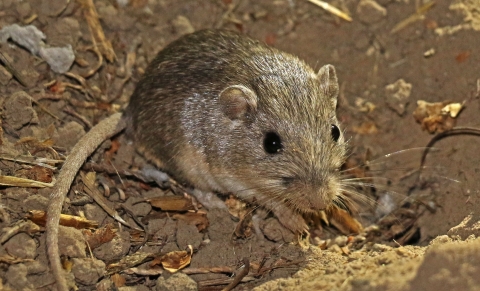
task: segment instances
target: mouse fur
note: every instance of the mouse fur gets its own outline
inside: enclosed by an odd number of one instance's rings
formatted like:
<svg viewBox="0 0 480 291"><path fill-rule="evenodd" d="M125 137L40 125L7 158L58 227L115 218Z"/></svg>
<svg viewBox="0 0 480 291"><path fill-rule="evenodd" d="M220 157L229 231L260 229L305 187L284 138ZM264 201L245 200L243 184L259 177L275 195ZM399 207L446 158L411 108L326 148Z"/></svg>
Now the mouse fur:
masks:
<svg viewBox="0 0 480 291"><path fill-rule="evenodd" d="M144 76L137 85L125 114L128 135L142 154L179 181L204 191L234 194L244 200L256 203L274 212L283 225L295 232L302 232L307 228L300 214L326 209L341 193L339 170L345 158L346 145L335 114L338 92L338 83L334 67L330 65L323 66L317 73L303 61L294 56L235 32L220 30L203 30L185 36L170 44L160 52L147 68ZM277 152L267 153L265 145L268 134L277 136L281 145Z"/></svg>

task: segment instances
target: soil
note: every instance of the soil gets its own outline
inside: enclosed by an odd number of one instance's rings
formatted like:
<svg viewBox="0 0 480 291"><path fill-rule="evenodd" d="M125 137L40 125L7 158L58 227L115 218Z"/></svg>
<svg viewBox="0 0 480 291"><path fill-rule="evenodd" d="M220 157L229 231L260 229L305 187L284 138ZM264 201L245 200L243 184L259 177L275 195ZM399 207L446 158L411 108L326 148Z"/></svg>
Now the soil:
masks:
<svg viewBox="0 0 480 291"><path fill-rule="evenodd" d="M186 189L173 185L160 187L136 174L145 164L122 135L104 143L88 161L82 172L96 171L97 188L104 193L107 205L118 212L129 225L138 229L144 226L147 234L119 224L86 195L85 179L78 175L69 194L63 213L84 217L99 224L100 228L111 227L115 233L97 245L87 244L85 232L71 227L60 227L60 244L67 280L82 290L221 290L240 274L248 258L250 272L234 290L340 290L480 290L479 271L480 190L477 136L455 135L438 141L428 155L420 179L418 169L422 153L432 136L412 117L418 101L462 103L464 108L456 118L438 116L442 126L478 127L480 104L480 21L478 0L435 1L435 5L419 13L428 1L400 0L340 0L329 2L352 16L353 22L342 20L308 1L294 0L262 1L245 0L177 1L166 0L94 1L101 25L95 29L89 27L84 1L50 0L2 0L0 4L0 29L16 24L34 26L46 35L45 43L51 47L72 46L76 60L65 74L55 73L43 57L35 56L11 39L0 46L0 51L7 61L0 59L0 98L2 122L0 162L1 175L19 177L49 183L54 182L62 161L73 146L93 125L114 112L123 110L134 87L148 63L165 45L186 33L205 28L222 28L236 30L300 57L316 69L327 63L335 65L341 87L338 115L349 141L351 155L344 168L356 167L355 177L365 176L352 198L358 202L351 214L365 227L355 234L328 217L311 229L311 237L298 239L282 227L275 218L258 210L253 219L260 229L240 232L235 212L199 209L200 218L192 219L192 211L164 211L154 207L144 199L177 194ZM6 290L56 290L46 255L44 227L29 222L33 210L45 211L49 202L50 187L2 186L0 190L0 285ZM171 251L189 250L190 245L194 251L189 266L172 275L153 262ZM124 257L152 253L148 262L120 266L117 272L105 273ZM106 42L93 41L91 35L103 29L106 41L111 43L115 57L108 53ZM243 210L244 205L232 197L221 197ZM19 162L33 157L50 159L33 163ZM397 30L395 26L410 17L414 19ZM9 72L13 67L19 74Z"/></svg>

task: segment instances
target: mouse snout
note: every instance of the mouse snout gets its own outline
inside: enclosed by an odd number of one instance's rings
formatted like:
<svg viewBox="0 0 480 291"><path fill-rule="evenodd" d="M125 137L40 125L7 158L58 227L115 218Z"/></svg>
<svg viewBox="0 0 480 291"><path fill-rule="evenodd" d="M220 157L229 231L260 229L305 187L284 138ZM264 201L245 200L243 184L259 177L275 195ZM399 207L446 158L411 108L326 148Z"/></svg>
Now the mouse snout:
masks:
<svg viewBox="0 0 480 291"><path fill-rule="evenodd" d="M333 176L326 176L322 177L318 177L307 179L283 178L283 182L287 189L287 191L296 197L294 203L298 208L306 212L315 211L326 209L337 195L338 189L339 188L337 178Z"/></svg>

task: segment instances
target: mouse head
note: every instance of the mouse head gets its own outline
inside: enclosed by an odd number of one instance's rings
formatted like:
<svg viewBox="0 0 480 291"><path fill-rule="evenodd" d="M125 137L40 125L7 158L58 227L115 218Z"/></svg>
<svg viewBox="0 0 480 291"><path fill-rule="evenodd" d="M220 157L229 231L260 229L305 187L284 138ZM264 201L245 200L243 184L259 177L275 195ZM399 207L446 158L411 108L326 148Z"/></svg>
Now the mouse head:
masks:
<svg viewBox="0 0 480 291"><path fill-rule="evenodd" d="M224 132L217 153L223 157L221 166L226 188L233 189L239 197L255 200L259 203L285 203L294 209L304 212L309 212L324 209L340 194L340 183L339 170L345 158L346 145L335 114L339 88L335 68L330 65L323 66L316 75L307 65L302 64L267 74L261 74L247 84L240 84L229 86L220 93L219 100L224 117L222 128L229 132Z"/></svg>

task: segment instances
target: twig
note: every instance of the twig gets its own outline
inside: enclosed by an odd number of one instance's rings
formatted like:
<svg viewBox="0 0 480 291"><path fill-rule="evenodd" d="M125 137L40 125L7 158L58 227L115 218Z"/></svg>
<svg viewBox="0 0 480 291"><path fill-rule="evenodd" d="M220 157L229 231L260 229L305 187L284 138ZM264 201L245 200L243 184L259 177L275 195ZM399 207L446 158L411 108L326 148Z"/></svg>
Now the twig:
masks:
<svg viewBox="0 0 480 291"><path fill-rule="evenodd" d="M89 129L92 127L92 124L83 116L74 111L71 107L67 106L68 107L65 107L63 111L75 117L84 123L88 130Z"/></svg>
<svg viewBox="0 0 480 291"><path fill-rule="evenodd" d="M95 44L90 50L94 52L96 55L98 60L96 66L88 71L88 72L82 75L82 77L87 78L91 76L97 72L99 70L103 63L103 57L99 50L98 49L98 48ZM92 37L93 39L93 36Z"/></svg>
<svg viewBox="0 0 480 291"><path fill-rule="evenodd" d="M97 204L108 214L116 220L126 226L130 228L142 231L142 230L132 226L124 220L120 216L114 209L110 207L107 201L95 186L95 173L92 172L85 174L82 172L80 172L83 182L85 186L85 192L94 199Z"/></svg>
<svg viewBox="0 0 480 291"><path fill-rule="evenodd" d="M90 162L88 162L81 168L88 171L92 171L105 173L109 175L117 175L125 177L130 177L132 176L142 181L143 182L148 182L146 178L140 173L135 171L125 170L118 170L113 167L113 166L106 163L99 164Z"/></svg>
<svg viewBox="0 0 480 291"><path fill-rule="evenodd" d="M54 183L46 183L34 180L23 178L16 177L12 176L6 176L0 175L0 184L1 186L5 186L26 187L38 188L53 187Z"/></svg>
<svg viewBox="0 0 480 291"><path fill-rule="evenodd" d="M4 65L7 70L16 78L19 83L25 87L29 87L24 77L10 62L3 54L3 53L0 52L0 60Z"/></svg>
<svg viewBox="0 0 480 291"><path fill-rule="evenodd" d="M60 120L60 118L55 115L46 108L36 100L33 97L29 96L31 100L31 102L35 104L37 106L43 111L45 112L52 117L57 120Z"/></svg>
<svg viewBox="0 0 480 291"><path fill-rule="evenodd" d="M0 160L4 160L11 161L17 163L22 163L36 165L47 168L52 170L56 170L58 168L48 165L51 164L56 164L64 162L62 161L64 160L59 160L44 158L40 158L32 156L15 156L6 154L2 154L1 156L0 154Z"/></svg>
<svg viewBox="0 0 480 291"><path fill-rule="evenodd" d="M392 34L394 34L399 31L403 29L409 25L417 21L424 19L424 14L430 10L436 2L432 1L431 1L422 6L417 9L415 13L411 15L394 26L390 32Z"/></svg>
<svg viewBox="0 0 480 291"><path fill-rule="evenodd" d="M246 275L248 275L250 269L250 265L249 260L246 256L243 260L243 269L235 276L234 280L223 289L221 290L224 291L229 291L236 287Z"/></svg>
<svg viewBox="0 0 480 291"><path fill-rule="evenodd" d="M335 7L326 2L318 0L306 0L314 4L331 13L347 21L351 22L352 20L352 18L347 14Z"/></svg>
<svg viewBox="0 0 480 291"><path fill-rule="evenodd" d="M80 0L79 2L81 3L84 9L84 16L88 24L90 30L93 37L92 40L95 47L97 47L98 42L98 48L102 55L110 62L115 61L116 57L115 53L111 44L106 38L103 30L99 20L98 14L94 5L93 0Z"/></svg>
<svg viewBox="0 0 480 291"><path fill-rule="evenodd" d="M218 273L220 273L231 274L235 272L235 269L231 267L225 266L221 266L223 267L201 267L197 268L191 267L183 269L182 272L188 275L199 274Z"/></svg>
<svg viewBox="0 0 480 291"><path fill-rule="evenodd" d="M438 141L444 138L449 136L460 135L473 135L480 136L480 129L478 128L466 127L455 127L451 129L438 134L433 137L426 146L424 151L422 155L419 170L419 178L421 174L421 171L425 163L426 157L431 147Z"/></svg>

